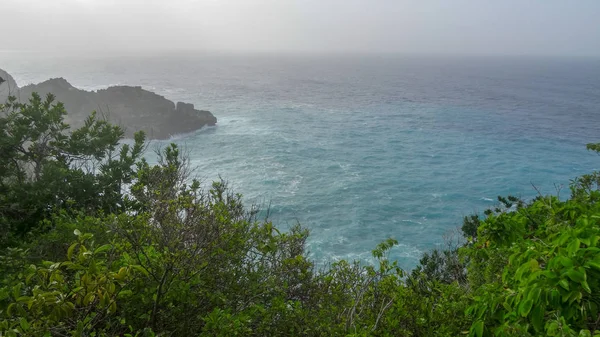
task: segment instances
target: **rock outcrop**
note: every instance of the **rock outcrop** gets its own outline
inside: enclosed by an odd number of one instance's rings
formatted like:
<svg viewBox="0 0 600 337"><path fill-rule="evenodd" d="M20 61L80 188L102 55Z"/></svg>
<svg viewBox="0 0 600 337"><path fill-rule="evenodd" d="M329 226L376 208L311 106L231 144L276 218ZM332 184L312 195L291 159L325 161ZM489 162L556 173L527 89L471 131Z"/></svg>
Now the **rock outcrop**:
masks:
<svg viewBox="0 0 600 337"><path fill-rule="evenodd" d="M0 69L0 102L4 102L9 95L13 95L17 93L18 87L16 82L11 75L4 70Z"/></svg>
<svg viewBox="0 0 600 337"><path fill-rule="evenodd" d="M166 139L173 135L178 134L192 132L206 126L214 126L218 120L210 112L195 109L193 104L179 102L176 104L164 97L136 86L115 86L96 91L87 91L76 88L63 78L55 78L37 84L29 85L19 89L10 75L0 70L0 75L6 82L0 84L0 99L5 99L8 93L8 83L12 89L11 94L26 100L34 91L43 96L49 93L55 94L57 101L63 102L68 113L64 121L76 128L82 125L84 120L92 111L96 111L113 123L123 126L126 131L126 136L131 138L136 131L144 130L149 139ZM3 98L3 91L7 91Z"/></svg>

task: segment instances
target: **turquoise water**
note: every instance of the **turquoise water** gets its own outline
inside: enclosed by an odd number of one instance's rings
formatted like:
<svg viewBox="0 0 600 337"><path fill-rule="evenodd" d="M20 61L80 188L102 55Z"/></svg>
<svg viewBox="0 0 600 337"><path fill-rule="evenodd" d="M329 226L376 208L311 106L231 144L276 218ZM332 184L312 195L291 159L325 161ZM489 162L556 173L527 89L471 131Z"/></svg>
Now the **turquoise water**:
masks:
<svg viewBox="0 0 600 337"><path fill-rule="evenodd" d="M20 85L61 75L80 88L95 89L116 84L140 85L174 100L186 101L213 112L219 120L218 125L192 134L174 136L173 141L187 147L200 177L207 181L223 176L250 202L270 206L273 221L284 228L299 221L313 231L307 246L311 257L320 262L344 258L368 259L372 248L386 237L395 237L401 244L391 252L403 267L410 268L416 264L421 253L443 243L443 235L461 225L462 217L494 205L496 196L511 194L528 198L536 195L533 184L544 193L554 193L563 186L562 195L567 195L569 179L600 168L600 157L585 150L585 143L600 141L600 60L576 60L517 58L500 59L373 56L316 57L298 56L171 55L117 58L44 58L0 53L0 67L10 72Z"/></svg>

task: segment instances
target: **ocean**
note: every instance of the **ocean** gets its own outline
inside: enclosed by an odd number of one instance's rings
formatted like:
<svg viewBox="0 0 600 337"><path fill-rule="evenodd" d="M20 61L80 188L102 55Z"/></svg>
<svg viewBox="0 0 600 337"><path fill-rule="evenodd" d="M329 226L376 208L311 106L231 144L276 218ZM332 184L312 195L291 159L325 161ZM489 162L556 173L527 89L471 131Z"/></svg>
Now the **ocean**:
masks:
<svg viewBox="0 0 600 337"><path fill-rule="evenodd" d="M404 269L414 268L423 252L444 245L444 238L461 226L463 217L495 205L497 196L514 195L529 199L541 192L569 196L568 183L576 176L600 169L600 156L585 150L585 143L600 141L600 60L521 57L444 57L381 55L249 55L189 53L115 57L64 57L0 52L0 67L11 73L20 86L54 77L64 77L76 87L93 90L112 85L139 85L175 101L185 101L212 112L218 119L218 125L185 135L176 135L170 140L186 148L200 178L207 182L223 177L248 202L270 207L272 222L284 229L298 222L312 230L307 247L309 256L320 264L344 258L369 261L371 249L390 236L400 241L390 254Z"/></svg>

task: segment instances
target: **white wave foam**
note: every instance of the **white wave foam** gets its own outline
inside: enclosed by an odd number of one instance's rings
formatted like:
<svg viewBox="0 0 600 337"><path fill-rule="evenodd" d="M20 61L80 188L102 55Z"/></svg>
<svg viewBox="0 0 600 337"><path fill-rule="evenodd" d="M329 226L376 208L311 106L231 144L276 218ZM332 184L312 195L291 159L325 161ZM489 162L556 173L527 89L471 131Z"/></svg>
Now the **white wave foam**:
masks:
<svg viewBox="0 0 600 337"><path fill-rule="evenodd" d="M184 139L198 133L206 132L213 129L217 128L216 124L215 126L204 126L197 130L185 133L180 133L171 135L167 141L175 141Z"/></svg>
<svg viewBox="0 0 600 337"><path fill-rule="evenodd" d="M416 221L412 220L410 220L404 219L406 220L401 220L402 222L406 222L415 223L420 225L424 225L422 224L424 223Z"/></svg>

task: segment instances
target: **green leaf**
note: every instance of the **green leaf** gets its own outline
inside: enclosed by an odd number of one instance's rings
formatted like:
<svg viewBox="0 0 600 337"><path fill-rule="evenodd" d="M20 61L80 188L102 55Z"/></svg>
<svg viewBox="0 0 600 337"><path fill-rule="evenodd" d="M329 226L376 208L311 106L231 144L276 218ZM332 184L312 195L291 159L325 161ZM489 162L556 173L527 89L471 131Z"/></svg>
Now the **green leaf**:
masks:
<svg viewBox="0 0 600 337"><path fill-rule="evenodd" d="M546 332L547 336L556 336L557 332L558 332L559 326L558 322L554 321L552 321L547 325Z"/></svg>
<svg viewBox="0 0 600 337"><path fill-rule="evenodd" d="M30 326L26 319L22 317L19 322L20 325L23 331L25 332L29 330Z"/></svg>
<svg viewBox="0 0 600 337"><path fill-rule="evenodd" d="M12 313L13 308L17 305L14 303L10 303L7 308L6 310L6 314L9 316L13 314Z"/></svg>
<svg viewBox="0 0 600 337"><path fill-rule="evenodd" d="M104 244L106 245L101 246L94 250L94 253L97 254L108 250L112 248L112 245L108 244Z"/></svg>
<svg viewBox="0 0 600 337"><path fill-rule="evenodd" d="M75 294L80 291L84 289L84 287L80 286L78 287L77 287L71 290L71 293Z"/></svg>
<svg viewBox="0 0 600 337"><path fill-rule="evenodd" d="M137 265L132 265L131 267L135 270L141 273L146 276L148 276L149 275L147 270L142 267L143 266Z"/></svg>
<svg viewBox="0 0 600 337"><path fill-rule="evenodd" d="M567 268L571 268L573 267L573 263L571 259L565 256L559 256L558 259L562 266Z"/></svg>
<svg viewBox="0 0 600 337"><path fill-rule="evenodd" d="M567 247L567 251L568 251L570 255L575 255L578 250L579 250L580 246L580 240L576 238L570 242Z"/></svg>
<svg viewBox="0 0 600 337"><path fill-rule="evenodd" d="M124 290L120 292L119 292L117 296L119 297L117 298L125 298L133 295L133 292L130 290Z"/></svg>
<svg viewBox="0 0 600 337"><path fill-rule="evenodd" d="M570 234L571 233L565 232L555 241L555 244L558 246L563 246L568 240L571 237Z"/></svg>
<svg viewBox="0 0 600 337"><path fill-rule="evenodd" d="M89 293L84 297L83 302L83 304L87 306L88 305L95 300L95 294L93 293Z"/></svg>
<svg viewBox="0 0 600 337"><path fill-rule="evenodd" d="M519 267L515 273L514 279L520 281L522 281L522 277L523 273L527 270L530 265L528 262L526 262Z"/></svg>
<svg viewBox="0 0 600 337"><path fill-rule="evenodd" d="M584 238L581 237L579 238L581 242L582 243L589 247L590 246L592 241L589 237L586 237Z"/></svg>
<svg viewBox="0 0 600 337"><path fill-rule="evenodd" d="M586 292L590 294L592 293L592 292L587 282L587 280L586 282L585 280L581 282L581 285Z"/></svg>
<svg viewBox="0 0 600 337"><path fill-rule="evenodd" d="M590 267L598 271L600 271L600 263L599 263L595 261L588 261L583 265L586 267Z"/></svg>
<svg viewBox="0 0 600 337"><path fill-rule="evenodd" d="M541 289L539 288L535 288L529 292L527 298L533 300L531 301L537 302L541 294Z"/></svg>
<svg viewBox="0 0 600 337"><path fill-rule="evenodd" d="M479 320L478 321L474 323L471 329L471 334L477 337L483 337L484 323L483 321Z"/></svg>
<svg viewBox="0 0 600 337"><path fill-rule="evenodd" d="M544 323L545 310L543 306L541 305L536 305L531 312L532 314L532 318L531 316L532 323L535 329L540 332L543 331Z"/></svg>
<svg viewBox="0 0 600 337"><path fill-rule="evenodd" d="M566 290L569 290L569 283L566 279L562 279L559 281L559 285Z"/></svg>
<svg viewBox="0 0 600 337"><path fill-rule="evenodd" d="M81 234L81 232L77 229L75 229L73 233L77 236L80 236Z"/></svg>
<svg viewBox="0 0 600 337"><path fill-rule="evenodd" d="M523 317L527 317L532 308L533 304L533 302L531 299L527 299L527 300L521 302L519 306L519 314Z"/></svg>
<svg viewBox="0 0 600 337"><path fill-rule="evenodd" d="M565 274L573 281L578 283L582 283L585 279L585 274L581 272L571 269L572 270L568 270Z"/></svg>

